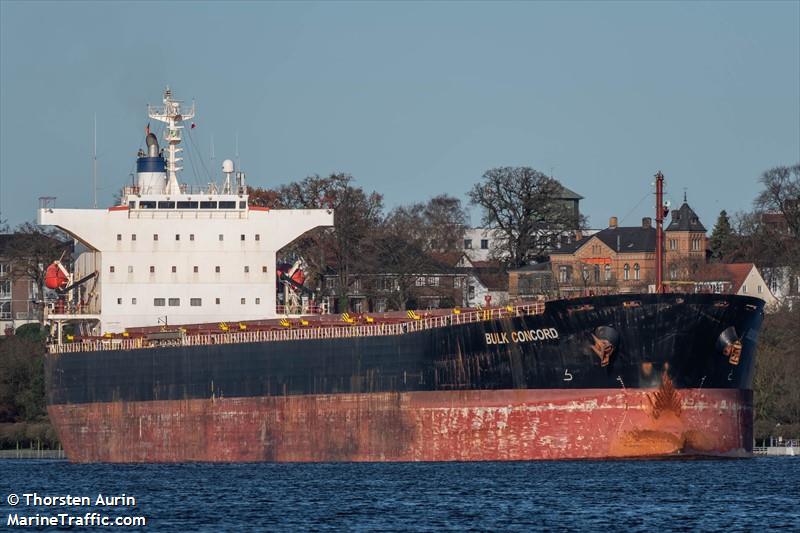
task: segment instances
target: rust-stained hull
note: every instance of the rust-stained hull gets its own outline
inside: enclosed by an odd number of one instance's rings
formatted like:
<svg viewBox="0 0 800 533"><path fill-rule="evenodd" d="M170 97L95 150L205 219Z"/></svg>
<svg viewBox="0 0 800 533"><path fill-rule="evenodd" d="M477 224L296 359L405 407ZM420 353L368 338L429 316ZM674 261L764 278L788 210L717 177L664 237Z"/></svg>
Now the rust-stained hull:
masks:
<svg viewBox="0 0 800 533"><path fill-rule="evenodd" d="M691 456L747 457L752 451L752 391L733 389L684 389L676 391L667 378L658 389L584 389L444 391L226 398L49 405L49 413L58 430L68 457L74 462L183 462L190 461L235 462L269 461L288 462L331 461L471 461L592 459Z"/></svg>

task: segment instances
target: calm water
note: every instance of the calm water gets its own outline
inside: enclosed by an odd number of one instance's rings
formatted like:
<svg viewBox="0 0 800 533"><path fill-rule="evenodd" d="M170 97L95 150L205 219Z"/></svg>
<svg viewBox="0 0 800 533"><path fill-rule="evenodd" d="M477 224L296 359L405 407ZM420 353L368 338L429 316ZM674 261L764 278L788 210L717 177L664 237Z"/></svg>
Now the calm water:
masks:
<svg viewBox="0 0 800 533"><path fill-rule="evenodd" d="M459 530L623 529L631 531L686 530L759 530L771 528L800 531L800 458L763 458L737 461L684 461L389 464L354 464L120 465L72 465L62 461L0 460L0 530L8 529L8 513L51 515L66 513L78 516L95 511L108 516L146 516L147 531L338 530L406 531ZM63 507L8 506L8 494L35 493L40 495L67 496L133 495L137 506L83 507L67 510Z"/></svg>

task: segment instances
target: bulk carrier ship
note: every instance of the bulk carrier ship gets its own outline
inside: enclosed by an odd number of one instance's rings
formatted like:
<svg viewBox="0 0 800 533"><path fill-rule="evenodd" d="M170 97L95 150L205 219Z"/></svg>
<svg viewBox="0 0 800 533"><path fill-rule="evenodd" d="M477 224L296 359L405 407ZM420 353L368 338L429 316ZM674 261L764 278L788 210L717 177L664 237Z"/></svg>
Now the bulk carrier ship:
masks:
<svg viewBox="0 0 800 533"><path fill-rule="evenodd" d="M149 119L163 122L164 149L148 130L145 150L140 150L135 183L125 188L119 205L106 209L58 209L47 203L40 206L38 223L58 227L76 239L76 256L72 272L57 261L47 270L47 284L63 296L47 316L53 336L45 360L48 412L69 459L76 462L405 461L465 461L705 456L748 457L752 450L752 384L756 344L764 303L756 298L714 294L664 294L659 269L655 294L630 294L527 303L495 309L469 309L380 317L282 316L277 311L277 278L288 293L300 285L296 270L277 271L276 253L308 230L333 224L332 210L270 210L249 205L243 176L226 160L224 185L194 190L178 182L183 124L195 114L166 91L162 105L148 107ZM661 194L657 198L658 257L663 257ZM295 299L299 313L311 310L306 299ZM67 324L83 335L67 335Z"/></svg>

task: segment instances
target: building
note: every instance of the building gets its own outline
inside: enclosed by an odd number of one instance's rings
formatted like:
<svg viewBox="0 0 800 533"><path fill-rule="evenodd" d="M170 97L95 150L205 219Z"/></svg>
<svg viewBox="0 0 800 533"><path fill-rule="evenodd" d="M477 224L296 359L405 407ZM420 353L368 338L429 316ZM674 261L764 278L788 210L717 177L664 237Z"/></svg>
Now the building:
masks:
<svg viewBox="0 0 800 533"><path fill-rule="evenodd" d="M692 285L695 292L703 292L733 294L756 297L764 300L768 309L776 307L780 302L772 292L769 286L753 263L710 263L705 265L695 275Z"/></svg>
<svg viewBox="0 0 800 533"><path fill-rule="evenodd" d="M508 271L508 294L511 301L529 300L536 299L543 297L555 297L558 293L558 288L555 283L553 275L552 267L550 262L544 262L524 266L520 268Z"/></svg>
<svg viewBox="0 0 800 533"><path fill-rule="evenodd" d="M468 307L505 305L509 299L508 285L509 281L508 273L500 262L495 260L479 261L473 261L468 256L464 255L459 263L459 267L466 276L466 289L463 306Z"/></svg>

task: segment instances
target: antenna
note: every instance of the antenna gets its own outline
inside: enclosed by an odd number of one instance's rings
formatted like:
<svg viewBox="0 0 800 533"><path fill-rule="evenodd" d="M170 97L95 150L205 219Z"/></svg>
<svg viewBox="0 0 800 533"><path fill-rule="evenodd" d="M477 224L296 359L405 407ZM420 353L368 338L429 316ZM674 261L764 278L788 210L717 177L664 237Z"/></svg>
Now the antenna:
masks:
<svg viewBox="0 0 800 533"><path fill-rule="evenodd" d="M93 151L92 155L93 165L93 204L94 208L97 208L97 134L96 136L97 130L96 111L93 117Z"/></svg>
<svg viewBox="0 0 800 533"><path fill-rule="evenodd" d="M235 152L236 168L241 168L240 162L239 151L239 133L237 129L235 136Z"/></svg>
<svg viewBox="0 0 800 533"><path fill-rule="evenodd" d="M210 168L214 168L215 155L214 152L214 141L213 132L210 137Z"/></svg>

